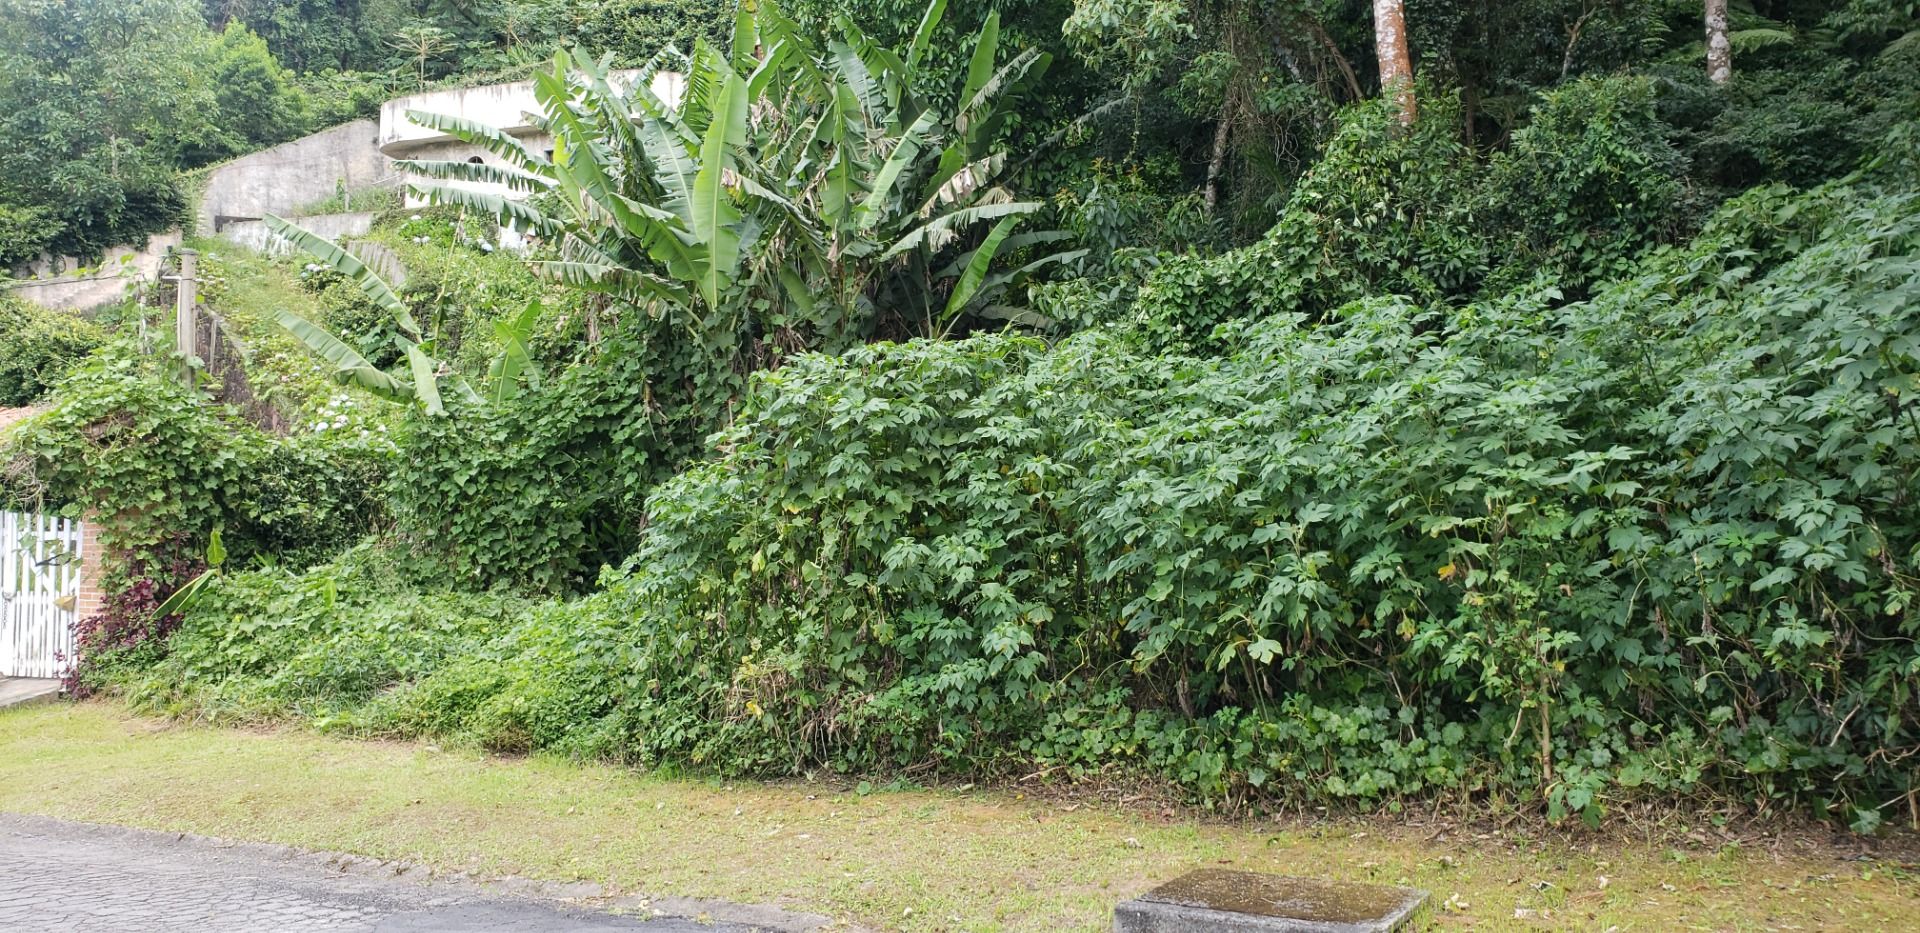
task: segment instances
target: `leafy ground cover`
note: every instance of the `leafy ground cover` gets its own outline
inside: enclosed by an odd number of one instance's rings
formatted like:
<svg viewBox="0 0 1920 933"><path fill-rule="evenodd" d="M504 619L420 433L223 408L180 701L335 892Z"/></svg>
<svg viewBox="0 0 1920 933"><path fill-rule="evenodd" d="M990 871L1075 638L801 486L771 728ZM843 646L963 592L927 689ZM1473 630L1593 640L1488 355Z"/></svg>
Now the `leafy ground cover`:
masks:
<svg viewBox="0 0 1920 933"><path fill-rule="evenodd" d="M1829 842L1826 832L1743 836L1675 820L1645 824L1647 838L1591 834L1538 837L1431 817L1384 820L1206 821L1152 802L1118 806L1051 793L971 788L875 790L824 781L725 784L545 758L498 758L420 743L347 741L300 730L248 731L137 717L115 703L91 703L0 710L0 810L414 860L440 868L553 880L589 880L632 893L717 897L822 912L868 927L915 930L1105 930L1112 904L1193 866L1213 865L1417 884L1435 893L1425 928L1892 929L1920 912L1920 877L1909 838L1867 849L1856 839Z"/></svg>

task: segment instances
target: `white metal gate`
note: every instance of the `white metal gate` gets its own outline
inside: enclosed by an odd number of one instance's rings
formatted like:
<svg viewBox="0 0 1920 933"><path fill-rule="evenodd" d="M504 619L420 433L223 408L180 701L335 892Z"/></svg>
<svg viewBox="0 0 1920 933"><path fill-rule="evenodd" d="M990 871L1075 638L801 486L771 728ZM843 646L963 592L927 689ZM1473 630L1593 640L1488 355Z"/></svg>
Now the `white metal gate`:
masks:
<svg viewBox="0 0 1920 933"><path fill-rule="evenodd" d="M61 677L73 661L75 610L80 585L82 536L80 522L51 516L0 511L0 676Z"/></svg>

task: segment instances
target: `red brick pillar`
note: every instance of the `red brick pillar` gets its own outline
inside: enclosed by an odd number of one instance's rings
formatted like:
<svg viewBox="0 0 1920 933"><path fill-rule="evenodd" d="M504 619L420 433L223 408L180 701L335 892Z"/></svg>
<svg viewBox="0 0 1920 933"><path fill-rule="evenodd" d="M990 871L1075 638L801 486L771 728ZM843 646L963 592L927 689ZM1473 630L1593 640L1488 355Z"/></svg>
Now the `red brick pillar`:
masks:
<svg viewBox="0 0 1920 933"><path fill-rule="evenodd" d="M84 520L81 526L81 553L82 559L80 580L75 609L75 620L79 621L101 614L104 609L103 551L100 539L98 521Z"/></svg>

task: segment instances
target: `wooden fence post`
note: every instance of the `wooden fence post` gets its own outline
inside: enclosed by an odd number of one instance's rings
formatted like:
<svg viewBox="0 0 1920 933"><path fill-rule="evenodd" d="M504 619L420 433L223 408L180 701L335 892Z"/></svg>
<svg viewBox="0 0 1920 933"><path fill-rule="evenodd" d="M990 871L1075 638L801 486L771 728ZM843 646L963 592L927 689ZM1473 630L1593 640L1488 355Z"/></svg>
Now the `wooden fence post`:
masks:
<svg viewBox="0 0 1920 933"><path fill-rule="evenodd" d="M176 348L185 364L185 377L190 388L194 382L192 361L196 355L196 340L197 324L195 318L195 310L197 303L197 251L192 249L181 249L178 254L180 266L176 294Z"/></svg>

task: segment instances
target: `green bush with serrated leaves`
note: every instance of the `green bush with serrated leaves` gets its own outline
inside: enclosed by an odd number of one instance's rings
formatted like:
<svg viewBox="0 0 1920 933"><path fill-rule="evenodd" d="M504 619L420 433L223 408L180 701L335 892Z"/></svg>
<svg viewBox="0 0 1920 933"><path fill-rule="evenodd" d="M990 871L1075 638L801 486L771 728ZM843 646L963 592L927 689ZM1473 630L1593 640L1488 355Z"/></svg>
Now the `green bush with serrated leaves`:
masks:
<svg viewBox="0 0 1920 933"><path fill-rule="evenodd" d="M1219 359L1144 355L1122 333L1090 331L1050 349L1014 336L887 346L800 360L759 378L734 425L714 438L719 457L664 484L650 501L648 536L609 596L634 621L642 675L660 691L635 725L642 756L744 770L974 768L1025 758L1095 767L1123 760L1154 766L1209 800L1385 800L1501 789L1594 817L1612 800L1709 794L1812 807L1864 824L1911 789L1896 754L1920 738L1911 682L1920 669L1920 625L1913 614L1920 518L1911 487L1920 444L1913 402L1920 363L1920 218L1913 194L1858 182L1811 191L1761 188L1727 205L1688 248L1659 250L1585 302L1525 291L1442 314L1395 298L1352 302L1322 322L1289 313L1235 326Z"/></svg>

